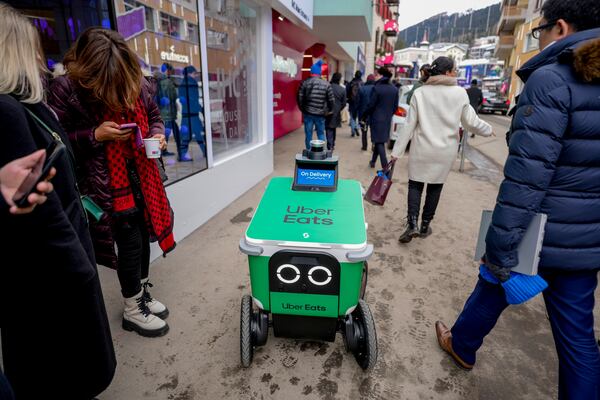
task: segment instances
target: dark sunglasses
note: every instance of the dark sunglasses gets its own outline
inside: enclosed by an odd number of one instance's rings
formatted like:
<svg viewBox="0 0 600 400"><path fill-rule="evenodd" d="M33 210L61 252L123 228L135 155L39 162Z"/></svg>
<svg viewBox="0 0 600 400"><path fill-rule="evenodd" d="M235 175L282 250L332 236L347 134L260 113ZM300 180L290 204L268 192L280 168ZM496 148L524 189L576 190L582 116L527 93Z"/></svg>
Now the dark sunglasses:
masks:
<svg viewBox="0 0 600 400"><path fill-rule="evenodd" d="M532 28L531 34L534 39L539 39L541 31L546 29L551 28L556 24L556 21L552 22L549 22L545 24L539 26L533 29Z"/></svg>

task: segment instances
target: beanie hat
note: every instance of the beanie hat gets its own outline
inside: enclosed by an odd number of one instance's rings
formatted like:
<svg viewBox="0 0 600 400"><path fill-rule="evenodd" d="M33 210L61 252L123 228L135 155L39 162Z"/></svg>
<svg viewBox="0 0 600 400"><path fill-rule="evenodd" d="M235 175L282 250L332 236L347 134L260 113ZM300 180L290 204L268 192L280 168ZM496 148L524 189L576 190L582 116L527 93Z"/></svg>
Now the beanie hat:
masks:
<svg viewBox="0 0 600 400"><path fill-rule="evenodd" d="M321 75L322 67L322 60L319 60L313 64L310 69L310 73L314 75Z"/></svg>

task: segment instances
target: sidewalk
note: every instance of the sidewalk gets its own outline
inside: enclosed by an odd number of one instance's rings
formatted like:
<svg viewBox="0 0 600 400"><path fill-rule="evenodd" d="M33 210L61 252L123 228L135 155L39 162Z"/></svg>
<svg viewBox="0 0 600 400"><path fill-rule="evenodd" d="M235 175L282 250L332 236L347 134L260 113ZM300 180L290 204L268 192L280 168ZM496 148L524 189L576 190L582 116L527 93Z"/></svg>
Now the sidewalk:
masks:
<svg viewBox="0 0 600 400"><path fill-rule="evenodd" d="M469 144L478 150L483 153L502 169L508 155L508 148L505 135L509 128L511 119L509 117L497 115L489 115L483 114L479 116L492 125L492 127L497 137L488 137L490 138L476 136L475 138L469 138Z"/></svg>
<svg viewBox="0 0 600 400"><path fill-rule="evenodd" d="M350 354L346 353L340 336L332 343L306 342L270 337L265 347L258 349L251 369L241 369L239 362L239 311L242 294L250 293L247 260L236 248L269 179L264 180L179 244L175 253L152 264L153 295L169 306L171 331L164 337L150 340L122 330L120 324L122 306L116 273L105 268L100 271L119 364L113 384L99 399L106 400L168 399L175 400L232 398L239 399L531 399L556 398L557 364L553 342L541 299L537 298L523 306L510 308L503 316L480 352L476 369L470 373L460 370L438 349L433 324L439 318L452 323L478 278L476 264L472 260L481 209L494 207L497 185L458 172L458 162L445 186L437 216L432 226L434 233L427 240L416 239L407 246L397 242L406 212L407 158L402 158L396 169L395 182L384 208L365 205L369 229L369 241L375 245L375 254L370 262L367 301L374 312L379 341L379 362L371 374L363 373ZM350 138L349 128L338 131L337 152L340 156L340 178L356 178L367 187L374 173L367 165L371 154L360 151L360 138ZM302 149L304 136L298 131L275 142L275 175L292 175L294 154ZM219 188L203 188L208 196Z"/></svg>

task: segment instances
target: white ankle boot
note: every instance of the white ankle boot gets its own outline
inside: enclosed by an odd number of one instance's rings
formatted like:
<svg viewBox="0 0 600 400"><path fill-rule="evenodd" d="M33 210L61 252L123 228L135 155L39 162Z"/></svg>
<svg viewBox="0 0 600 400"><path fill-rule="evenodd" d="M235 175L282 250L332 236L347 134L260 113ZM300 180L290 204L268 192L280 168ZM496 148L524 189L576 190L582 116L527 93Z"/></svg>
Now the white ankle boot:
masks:
<svg viewBox="0 0 600 400"><path fill-rule="evenodd" d="M155 337L162 336L168 332L169 328L168 324L165 321L151 313L145 300L143 290L133 297L124 299L125 306L123 315L122 324L123 329L136 332L142 336L149 337Z"/></svg>
<svg viewBox="0 0 600 400"><path fill-rule="evenodd" d="M152 314L162 319L166 319L169 315L169 311L166 306L152 297L149 292L149 288L154 286L149 282L149 278L141 280L142 287L143 291L143 295L145 299L146 303Z"/></svg>

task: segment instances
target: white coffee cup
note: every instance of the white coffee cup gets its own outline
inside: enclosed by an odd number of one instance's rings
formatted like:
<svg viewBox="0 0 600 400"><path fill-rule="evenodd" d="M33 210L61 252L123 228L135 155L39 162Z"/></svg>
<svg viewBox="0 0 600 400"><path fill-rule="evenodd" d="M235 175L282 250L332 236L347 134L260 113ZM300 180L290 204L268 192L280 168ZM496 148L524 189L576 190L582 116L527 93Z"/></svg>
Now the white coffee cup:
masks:
<svg viewBox="0 0 600 400"><path fill-rule="evenodd" d="M160 158L161 154L160 145L160 139L156 138L148 138L143 140L147 158L152 159Z"/></svg>

